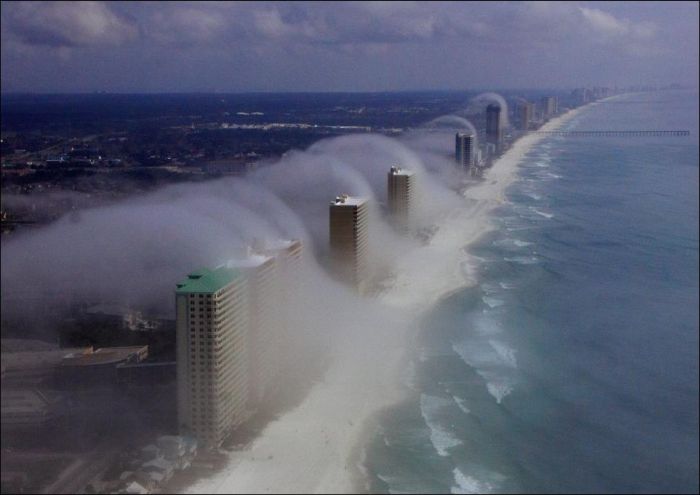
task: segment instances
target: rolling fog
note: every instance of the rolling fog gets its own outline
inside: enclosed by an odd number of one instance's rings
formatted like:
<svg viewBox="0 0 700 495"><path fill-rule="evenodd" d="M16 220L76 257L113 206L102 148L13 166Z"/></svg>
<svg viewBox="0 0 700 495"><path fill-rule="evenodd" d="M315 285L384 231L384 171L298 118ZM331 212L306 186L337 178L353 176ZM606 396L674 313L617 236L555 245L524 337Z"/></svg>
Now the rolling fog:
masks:
<svg viewBox="0 0 700 495"><path fill-rule="evenodd" d="M117 304L174 318L174 285L196 268L217 266L230 259L243 257L252 242L299 238L304 242L303 273L294 281L296 304L301 303L302 311L282 311L292 315L287 328L326 342L337 336L357 335L357 328L368 329L407 325L407 319L374 298L362 298L346 286L332 279L327 272L329 202L342 193L370 198L370 235L369 256L373 270L390 280L396 269L394 261L421 246L414 234L400 235L388 222L385 214L387 173L392 164L416 172L415 206L411 225L412 233L429 226L465 203L458 191L466 182L466 176L453 165L454 133L459 130L475 130L465 118L452 115L438 118L396 140L378 135L350 135L321 140L305 150L291 150L276 162L269 162L244 178L228 178L193 184L173 185L111 205L81 210L40 229L22 232L5 242L2 251L2 306L6 317L26 321L27 335L52 340L51 328L54 323L42 313L42 297L67 311L71 304L82 302ZM472 105L483 105L485 99L499 100L488 95L477 97Z"/></svg>

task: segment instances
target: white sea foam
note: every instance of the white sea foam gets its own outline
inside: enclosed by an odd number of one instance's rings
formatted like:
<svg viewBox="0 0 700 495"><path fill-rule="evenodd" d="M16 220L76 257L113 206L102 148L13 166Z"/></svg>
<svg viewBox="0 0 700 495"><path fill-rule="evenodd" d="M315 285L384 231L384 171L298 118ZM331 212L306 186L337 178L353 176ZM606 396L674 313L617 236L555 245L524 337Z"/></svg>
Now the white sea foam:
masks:
<svg viewBox="0 0 700 495"><path fill-rule="evenodd" d="M486 342L478 340L465 341L452 346L453 350L461 357L464 362L475 370L486 382L487 390L496 400L500 404L503 399L512 392L515 384L512 374L512 368L516 366L514 351L503 344L501 347L492 344L490 340Z"/></svg>
<svg viewBox="0 0 700 495"><path fill-rule="evenodd" d="M516 285L512 283L506 282L499 282L500 287L503 289L508 290L516 288Z"/></svg>
<svg viewBox="0 0 700 495"><path fill-rule="evenodd" d="M504 257L503 259L506 261L513 262L518 264L525 265L535 264L539 263L539 258L533 256L527 257L519 256L514 257Z"/></svg>
<svg viewBox="0 0 700 495"><path fill-rule="evenodd" d="M421 394L420 401L421 413L427 426L430 428L430 439L435 449L440 456L448 456L448 449L461 445L463 442L457 438L449 431L439 424L436 416L441 409L452 404L450 401L439 397Z"/></svg>
<svg viewBox="0 0 700 495"><path fill-rule="evenodd" d="M461 342L453 344L452 348L468 366L472 367L478 372L495 368L504 365L502 360L488 342L482 339L466 339Z"/></svg>
<svg viewBox="0 0 700 495"><path fill-rule="evenodd" d="M492 262L495 260L492 260L481 257L475 255L471 255L472 258L477 260L483 263Z"/></svg>
<svg viewBox="0 0 700 495"><path fill-rule="evenodd" d="M474 478L465 474L456 467L453 471L454 480L456 485L451 488L451 494L472 494L489 493L493 491L493 486L486 482L480 482Z"/></svg>
<svg viewBox="0 0 700 495"><path fill-rule="evenodd" d="M494 308L484 307L486 308L482 308L481 313L484 315L488 316L497 315L501 315L505 313L506 312L504 308L502 307L498 307Z"/></svg>
<svg viewBox="0 0 700 495"><path fill-rule="evenodd" d="M509 238L493 241L493 245L501 247L506 247L510 246L523 247L534 244L533 243L517 239Z"/></svg>
<svg viewBox="0 0 700 495"><path fill-rule="evenodd" d="M392 485L399 484L403 481L401 477L388 475L387 474L377 473L376 476L390 487L389 493L407 493L405 492L392 490L391 488Z"/></svg>
<svg viewBox="0 0 700 495"><path fill-rule="evenodd" d="M482 316L477 318L474 322L474 329L476 334L480 336L490 336L501 333L502 329L498 323L491 318ZM460 352L456 351L458 354Z"/></svg>
<svg viewBox="0 0 700 495"><path fill-rule="evenodd" d="M498 354L502 358L505 363L514 368L518 367L517 366L517 362L515 356L516 351L508 346L502 342L494 340L490 340L488 341L491 346Z"/></svg>
<svg viewBox="0 0 700 495"><path fill-rule="evenodd" d="M541 200L542 198L542 196L538 194L534 193L526 193L526 196L530 197L532 199L537 200Z"/></svg>
<svg viewBox="0 0 700 495"><path fill-rule="evenodd" d="M533 207L530 207L531 210L539 215L540 215L548 219L554 218L552 217L554 216L552 213L544 212Z"/></svg>
<svg viewBox="0 0 700 495"><path fill-rule="evenodd" d="M481 286L482 291L488 294L492 294L500 292L500 289L498 285L493 283L482 283Z"/></svg>
<svg viewBox="0 0 700 495"><path fill-rule="evenodd" d="M457 396L454 395L452 396L455 402L458 406L464 413L468 414L472 411L468 408L466 404L467 404L466 400Z"/></svg>
<svg viewBox="0 0 700 495"><path fill-rule="evenodd" d="M500 381L487 381L487 389L490 394L495 398L497 403L500 404L503 399L513 391L512 385L506 382Z"/></svg>
<svg viewBox="0 0 700 495"><path fill-rule="evenodd" d="M493 308L501 306L505 303L504 302L503 300L487 296L482 296L482 301L486 304L491 308Z"/></svg>

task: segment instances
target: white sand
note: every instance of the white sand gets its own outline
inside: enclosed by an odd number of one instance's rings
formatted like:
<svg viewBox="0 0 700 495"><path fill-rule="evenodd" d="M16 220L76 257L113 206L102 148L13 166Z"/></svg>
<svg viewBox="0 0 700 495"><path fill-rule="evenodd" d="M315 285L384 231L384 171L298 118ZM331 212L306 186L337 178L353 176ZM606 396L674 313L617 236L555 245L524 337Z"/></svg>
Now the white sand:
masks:
<svg viewBox="0 0 700 495"><path fill-rule="evenodd" d="M268 425L248 450L232 454L230 463L222 472L191 487L188 493L351 493L363 488L358 482L358 465L361 461L363 430L369 418L382 409L399 401L404 395L402 374L409 328L395 329L378 329L370 341L363 341L362 348L347 347L337 356L322 383L316 385L299 406ZM531 134L520 139L489 170L484 181L468 189L465 194L468 206L447 216L429 245L404 254L397 262L397 276L394 286L380 298L383 304L413 313L416 318L447 293L475 282L469 257L461 248L477 239L490 229L488 213L503 201L506 188L513 182L518 164L526 152L544 136ZM580 107L550 121L540 130L554 130L577 114Z"/></svg>

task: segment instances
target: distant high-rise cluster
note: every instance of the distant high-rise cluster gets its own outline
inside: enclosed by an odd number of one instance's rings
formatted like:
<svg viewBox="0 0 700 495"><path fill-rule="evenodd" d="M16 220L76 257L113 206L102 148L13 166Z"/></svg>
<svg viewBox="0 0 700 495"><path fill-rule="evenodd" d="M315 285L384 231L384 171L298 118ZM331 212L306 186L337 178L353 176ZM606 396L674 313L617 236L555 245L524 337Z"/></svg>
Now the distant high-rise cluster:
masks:
<svg viewBox="0 0 700 495"><path fill-rule="evenodd" d="M572 91L571 96L576 105L580 105L585 104L597 99L604 98L617 94L620 90L619 88L599 87L594 87L592 88L577 88ZM632 87L627 90L633 91L637 91L651 88Z"/></svg>
<svg viewBox="0 0 700 495"><path fill-rule="evenodd" d="M414 192L414 184L415 174L396 166L392 166L388 173L387 188L389 213L398 230L407 230L411 217L411 211L413 206L414 200L413 196Z"/></svg>
<svg viewBox="0 0 700 495"><path fill-rule="evenodd" d="M294 240L253 247L245 258L230 261L213 270L203 269L192 273L176 287L178 408L178 423L182 434L192 434L207 447L218 447L230 432L250 416L274 390L274 383L280 372L279 366L285 313L290 307L280 303L280 298L293 284L292 278L298 275L302 252L302 242Z"/></svg>
<svg viewBox="0 0 700 495"><path fill-rule="evenodd" d="M331 257L335 272L342 279L347 281L361 292L365 289L368 279L368 199L359 197L353 197L343 194L330 203L329 216L329 233Z"/></svg>

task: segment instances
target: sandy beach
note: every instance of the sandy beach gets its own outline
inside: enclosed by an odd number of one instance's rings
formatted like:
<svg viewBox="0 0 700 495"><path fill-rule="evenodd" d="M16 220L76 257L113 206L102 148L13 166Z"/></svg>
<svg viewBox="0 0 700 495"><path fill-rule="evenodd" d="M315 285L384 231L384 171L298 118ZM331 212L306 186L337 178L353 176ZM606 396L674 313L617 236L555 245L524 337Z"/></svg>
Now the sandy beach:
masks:
<svg viewBox="0 0 700 495"><path fill-rule="evenodd" d="M232 453L229 464L220 472L189 487L186 493L352 493L365 489L361 466L363 447L368 420L379 411L401 400L404 394L405 364L413 328L409 327L377 329L360 347L338 345L344 350L337 353L324 379L314 387L300 405L269 424L247 450ZM503 202L507 188L515 178L518 165L527 151L545 136L531 133L516 142L488 171L483 180L465 191L465 206L447 216L429 244L403 254L397 261L395 284L379 297L382 304L406 313L414 321L446 294L475 282L471 261L462 248L475 241L490 229L488 212ZM541 130L554 130L576 116L584 106L549 121Z"/></svg>

